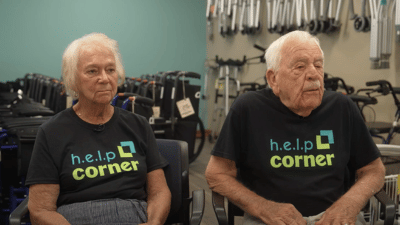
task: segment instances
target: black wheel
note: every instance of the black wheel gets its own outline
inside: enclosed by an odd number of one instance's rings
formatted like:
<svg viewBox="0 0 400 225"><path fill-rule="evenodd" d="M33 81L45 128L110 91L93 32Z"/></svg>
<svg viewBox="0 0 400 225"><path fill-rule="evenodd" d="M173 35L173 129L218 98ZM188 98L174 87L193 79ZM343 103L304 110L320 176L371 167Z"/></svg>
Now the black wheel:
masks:
<svg viewBox="0 0 400 225"><path fill-rule="evenodd" d="M358 32L363 32L366 26L367 22L365 17L360 17L362 16L358 17L357 17L354 22L354 29Z"/></svg>
<svg viewBox="0 0 400 225"><path fill-rule="evenodd" d="M311 20L309 24L310 29L310 33L314 35L316 35L317 34L319 29L320 29L320 24L318 20Z"/></svg>
<svg viewBox="0 0 400 225"><path fill-rule="evenodd" d="M197 159L201 152L203 148L205 141L205 130L204 125L201 119L198 116L198 124L200 127L201 136L200 138L200 142L197 148L197 150L195 146L196 151L194 152L193 153L189 159L189 163L191 163ZM195 141L195 145L196 147L196 142L198 141Z"/></svg>

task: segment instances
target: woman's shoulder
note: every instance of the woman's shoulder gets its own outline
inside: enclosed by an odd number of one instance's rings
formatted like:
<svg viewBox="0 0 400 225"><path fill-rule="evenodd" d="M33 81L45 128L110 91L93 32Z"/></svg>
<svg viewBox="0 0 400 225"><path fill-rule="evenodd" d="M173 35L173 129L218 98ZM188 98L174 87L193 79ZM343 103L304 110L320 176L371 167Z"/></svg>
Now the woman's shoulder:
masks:
<svg viewBox="0 0 400 225"><path fill-rule="evenodd" d="M144 124L148 124L148 123L147 119L143 116L136 114L126 110L120 109L122 108L115 107L115 110L117 110L119 115L119 119L125 122L134 122Z"/></svg>
<svg viewBox="0 0 400 225"><path fill-rule="evenodd" d="M72 108L68 108L58 113L51 118L40 126L41 129L46 130L58 129L61 127L65 128L65 126L70 126L73 119L72 116L71 112Z"/></svg>

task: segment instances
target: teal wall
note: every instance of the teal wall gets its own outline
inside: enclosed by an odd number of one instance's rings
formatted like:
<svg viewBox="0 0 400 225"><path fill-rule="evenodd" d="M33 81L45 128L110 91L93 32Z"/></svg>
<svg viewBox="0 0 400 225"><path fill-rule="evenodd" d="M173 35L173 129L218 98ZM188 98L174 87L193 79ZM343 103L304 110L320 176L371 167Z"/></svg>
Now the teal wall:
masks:
<svg viewBox="0 0 400 225"><path fill-rule="evenodd" d="M206 22L205 15L206 1L200 0L81 0L70 0L66 1L58 0L0 0L0 81L14 80L29 72L35 72L57 78L61 77L61 62L62 54L67 45L74 40L92 32L100 32L119 42L127 76L137 77L147 73L154 73L158 71L183 70L191 71L203 74L204 61L206 56Z"/></svg>
<svg viewBox="0 0 400 225"><path fill-rule="evenodd" d="M132 77L138 77L143 74L151 74L160 71L182 70L195 72L204 75L204 63L206 56L206 0L66 0L0 0L0 83L22 77L27 73L39 73L56 78L61 78L61 63L63 50L74 40L92 32L101 32L118 41L125 66L126 75ZM205 111L205 104L201 102L201 116ZM195 84L204 84L204 76L201 81L194 81ZM206 118L202 119L206 123Z"/></svg>

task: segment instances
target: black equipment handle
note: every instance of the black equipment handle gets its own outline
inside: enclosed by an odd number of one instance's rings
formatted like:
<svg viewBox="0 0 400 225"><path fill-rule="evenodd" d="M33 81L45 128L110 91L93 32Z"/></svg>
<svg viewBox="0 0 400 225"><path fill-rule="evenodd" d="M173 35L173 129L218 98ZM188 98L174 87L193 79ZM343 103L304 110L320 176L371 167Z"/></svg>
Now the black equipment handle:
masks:
<svg viewBox="0 0 400 225"><path fill-rule="evenodd" d="M197 73L193 72L189 72L183 71L179 73L176 76L176 81L179 77L183 76L196 79L201 79L201 75Z"/></svg>
<svg viewBox="0 0 400 225"><path fill-rule="evenodd" d="M344 80L342 78L338 77L334 77L330 78L325 78L324 81L332 81L336 82L340 81L342 83L342 87L341 85L340 87L344 88L347 94L351 94L354 93L354 87L347 85L346 84Z"/></svg>
<svg viewBox="0 0 400 225"><path fill-rule="evenodd" d="M246 56L244 56L242 61L238 60L235 60L229 59L225 61L223 59L219 59L218 55L216 55L216 60L215 60L218 65L221 66L227 65L232 66L243 66L247 61Z"/></svg>
<svg viewBox="0 0 400 225"><path fill-rule="evenodd" d="M136 97L130 97L131 102L133 99L134 98L135 98L135 103L139 104L143 104L148 106L152 106L154 105L154 101L151 99L146 97L140 96L134 96Z"/></svg>
<svg viewBox="0 0 400 225"><path fill-rule="evenodd" d="M378 85L382 86L388 83L387 81L383 80L380 80L376 81L372 81L366 82L366 86L373 86ZM391 86L390 84L389 82L389 86Z"/></svg>
<svg viewBox="0 0 400 225"><path fill-rule="evenodd" d="M380 87L381 88L376 91L383 93L384 94L390 94L388 93L387 93L387 89L389 89L392 95L394 100L397 107L400 108L400 103L396 95L390 82L389 82L385 80L379 80L377 81L372 81L366 82L366 85L369 86L379 85Z"/></svg>
<svg viewBox="0 0 400 225"><path fill-rule="evenodd" d="M255 43L253 47L257 49L265 52L266 50L266 49L256 44Z"/></svg>

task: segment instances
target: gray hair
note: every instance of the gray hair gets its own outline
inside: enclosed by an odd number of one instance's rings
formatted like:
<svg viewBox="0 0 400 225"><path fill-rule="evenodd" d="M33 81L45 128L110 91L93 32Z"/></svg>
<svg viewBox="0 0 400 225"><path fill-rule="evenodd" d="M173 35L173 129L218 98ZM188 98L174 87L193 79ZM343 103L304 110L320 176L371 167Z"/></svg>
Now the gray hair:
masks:
<svg viewBox="0 0 400 225"><path fill-rule="evenodd" d="M79 99L79 94L75 90L75 80L77 71L77 67L79 59L79 55L81 47L85 44L96 43L100 43L110 50L113 54L115 58L116 66L116 71L118 75L118 84L120 85L124 82L125 78L125 72L122 60L122 57L119 50L118 42L106 36L105 34L93 32L94 33L84 35L84 36L71 42L65 50L62 57L62 74L63 82L65 86L66 92L75 99Z"/></svg>
<svg viewBox="0 0 400 225"><path fill-rule="evenodd" d="M320 43L318 38L305 31L301 31L297 30L296 31L290 32L282 36L276 40L270 45L266 51L265 56L267 66L267 70L271 68L274 72L278 71L280 65L281 59L281 51L284 44L288 39L292 39L305 40L303 41L310 40L314 40L317 45L320 49L322 53L322 57L324 54L320 46Z"/></svg>

